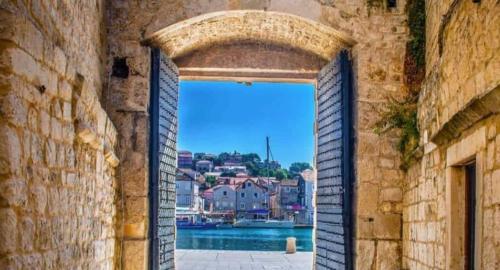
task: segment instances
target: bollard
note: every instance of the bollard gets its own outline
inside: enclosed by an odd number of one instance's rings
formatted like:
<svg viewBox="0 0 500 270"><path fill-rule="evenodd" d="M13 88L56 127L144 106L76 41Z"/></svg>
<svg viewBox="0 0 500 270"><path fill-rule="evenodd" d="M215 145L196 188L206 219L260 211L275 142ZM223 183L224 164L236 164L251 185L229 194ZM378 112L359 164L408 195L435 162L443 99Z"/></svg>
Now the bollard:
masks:
<svg viewBox="0 0 500 270"><path fill-rule="evenodd" d="M288 254L292 254L296 253L296 238L294 237L289 237L287 238L286 253Z"/></svg>

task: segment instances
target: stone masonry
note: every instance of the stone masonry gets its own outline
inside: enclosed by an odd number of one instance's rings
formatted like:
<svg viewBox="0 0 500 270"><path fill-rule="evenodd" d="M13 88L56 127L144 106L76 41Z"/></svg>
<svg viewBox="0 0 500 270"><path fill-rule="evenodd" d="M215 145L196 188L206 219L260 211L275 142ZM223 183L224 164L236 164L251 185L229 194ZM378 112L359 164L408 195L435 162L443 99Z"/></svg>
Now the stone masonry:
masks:
<svg viewBox="0 0 500 270"><path fill-rule="evenodd" d="M471 1L427 1L427 47L426 51L427 73L420 97L419 110L419 123L424 154L420 164L415 164L408 174L404 187L403 214L403 269L459 269L457 265L453 266L451 261L455 260L459 261L464 257L459 254L452 255L453 246L449 242L462 236L450 232L450 226L465 222L459 218L455 218L450 210L458 203L449 200L450 187L461 181L450 173L453 167L470 158L475 158L478 170L477 176L478 202L476 219L477 257L477 269L500 269L500 118L498 114L500 105L500 32L498 26L500 22L500 6L497 0L485 0L478 4ZM443 15L448 15L449 20L443 19Z"/></svg>
<svg viewBox="0 0 500 270"><path fill-rule="evenodd" d="M116 196L115 167L119 164L113 150L117 141L116 131L99 101L102 91L104 42L103 37L103 1L0 1L0 220L0 269L113 269L115 265L115 232Z"/></svg>
<svg viewBox="0 0 500 270"><path fill-rule="evenodd" d="M388 95L398 95L403 86L403 63L408 32L406 24L405 1L398 1L398 7L390 10L383 8L369 8L364 0L313 1L257 0L174 1L153 2L109 1L108 17L109 63L124 57L130 72L127 78L111 77L109 93L106 97L108 112L118 128L120 149L119 156L121 163L118 174L128 176L123 178L125 205L124 213L123 264L126 269L143 269L147 263L148 213L147 197L148 187L148 138L149 64L150 50L143 45L152 43L160 47L176 62L178 57L181 63L194 51L218 48L229 43L236 47L240 43L256 43L262 46L289 47L311 54L311 62L318 57L328 62L340 47L351 48L354 65L356 97L356 172L357 181L356 194L359 199L356 204L357 269L399 269L401 265L401 248L402 186L404 174L399 170L399 158L394 146L396 142L394 135L380 137L373 132L372 126L378 116L372 112L374 107L383 106ZM272 68L263 57L261 62L254 61L239 67L258 71ZM240 74L236 68L234 73L223 73L222 78L239 79ZM208 63L212 54L198 55L197 63ZM228 57L238 57L238 53L251 53L259 50L229 51ZM220 68L220 61L213 66L203 64L203 68ZM299 74L302 66L295 65ZM168 33L172 33L176 38L170 39ZM221 11L244 10L230 13ZM282 67L291 67L284 61ZM263 10L277 13L262 13Z"/></svg>
<svg viewBox="0 0 500 270"><path fill-rule="evenodd" d="M318 69L333 58L340 48L349 49L354 65L354 98L356 194L355 209L356 269L454 269L461 263L453 232L460 219L452 209L458 207L451 192L460 182L457 172L465 162L475 158L478 170L478 269L500 269L500 30L500 5L498 0L426 0L427 28L426 76L419 101L418 118L424 156L406 174L399 169L396 132L379 137L372 130L378 117L374 110L386 106L387 96L402 96L405 48L408 37L406 0L398 0L396 9L367 3L386 3L381 0L115 0L0 0L0 269L147 269L149 226L148 184L150 45L158 46L179 65L183 78L209 77L213 79L306 81L313 82Z"/></svg>

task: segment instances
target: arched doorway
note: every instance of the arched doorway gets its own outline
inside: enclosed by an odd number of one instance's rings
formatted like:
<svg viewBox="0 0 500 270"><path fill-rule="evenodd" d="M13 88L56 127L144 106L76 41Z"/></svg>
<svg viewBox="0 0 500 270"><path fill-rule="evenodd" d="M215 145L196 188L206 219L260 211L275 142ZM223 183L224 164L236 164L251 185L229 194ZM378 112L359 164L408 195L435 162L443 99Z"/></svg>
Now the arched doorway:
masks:
<svg viewBox="0 0 500 270"><path fill-rule="evenodd" d="M288 81L307 80L316 82L316 166L318 170L317 213L315 265L316 269L353 269L352 190L354 179L352 157L352 80L349 53L341 50L352 45L353 41L343 34L330 27L293 15L274 12L252 11L229 11L203 15L170 26L152 35L145 42L154 47L152 51L150 109L150 171L149 194L150 201L149 232L150 243L149 264L151 269L174 269L175 209L175 153L177 121L177 95L179 78L184 75L193 78L205 78L233 80L275 80ZM223 45L229 51L258 55L278 48L292 59L306 59L303 65L288 61L282 61L269 68L270 62L256 63L254 57L240 57L228 62L196 62L192 58ZM178 68L175 61L186 66ZM202 66L190 67L194 63Z"/></svg>

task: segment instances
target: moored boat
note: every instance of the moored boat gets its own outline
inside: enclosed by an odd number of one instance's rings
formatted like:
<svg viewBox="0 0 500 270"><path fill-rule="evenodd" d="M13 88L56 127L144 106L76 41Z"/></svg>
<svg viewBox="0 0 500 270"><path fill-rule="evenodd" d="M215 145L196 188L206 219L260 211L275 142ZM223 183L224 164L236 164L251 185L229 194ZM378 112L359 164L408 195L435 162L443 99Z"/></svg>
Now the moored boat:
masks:
<svg viewBox="0 0 500 270"><path fill-rule="evenodd" d="M242 219L237 221L236 221L233 226L233 227L240 228L287 228L291 229L295 227L293 221L275 220L269 219Z"/></svg>
<svg viewBox="0 0 500 270"><path fill-rule="evenodd" d="M179 229L212 229L217 227L217 224L215 223L193 223L189 222L177 221L176 223L176 227Z"/></svg>

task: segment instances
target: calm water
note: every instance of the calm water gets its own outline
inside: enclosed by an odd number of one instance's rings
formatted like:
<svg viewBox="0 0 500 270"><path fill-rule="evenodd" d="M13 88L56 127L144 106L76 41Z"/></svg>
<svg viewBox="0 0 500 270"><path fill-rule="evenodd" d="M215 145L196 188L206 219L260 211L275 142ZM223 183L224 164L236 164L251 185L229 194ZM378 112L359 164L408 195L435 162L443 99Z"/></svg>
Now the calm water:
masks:
<svg viewBox="0 0 500 270"><path fill-rule="evenodd" d="M312 251L312 228L278 229L273 229L265 228L261 229L253 228L233 228L231 229L211 229L207 230L185 229L181 229L177 230L176 248L181 249L203 249L226 250L249 250L272 251L285 251L287 237L297 237L297 251Z"/></svg>

